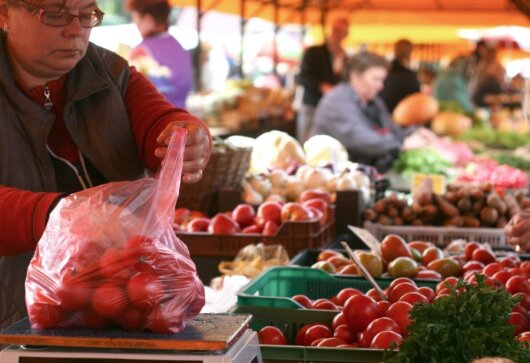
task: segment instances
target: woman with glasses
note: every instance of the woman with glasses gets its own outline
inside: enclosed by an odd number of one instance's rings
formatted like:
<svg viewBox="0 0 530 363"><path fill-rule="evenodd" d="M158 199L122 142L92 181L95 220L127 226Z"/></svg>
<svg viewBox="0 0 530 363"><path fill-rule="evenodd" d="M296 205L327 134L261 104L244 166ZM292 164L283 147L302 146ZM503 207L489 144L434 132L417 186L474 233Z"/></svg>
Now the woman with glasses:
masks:
<svg viewBox="0 0 530 363"><path fill-rule="evenodd" d="M205 124L182 109L173 108L147 79L116 54L88 42L91 28L100 24L104 15L94 0L0 0L0 107L0 329L7 326L25 316L24 281L27 266L37 242L43 233L48 215L60 198L68 194L107 182L136 179L145 175L146 169L155 173L165 155L172 127L182 127L189 130L184 158L183 181L189 183L198 182L211 152L211 137Z"/></svg>

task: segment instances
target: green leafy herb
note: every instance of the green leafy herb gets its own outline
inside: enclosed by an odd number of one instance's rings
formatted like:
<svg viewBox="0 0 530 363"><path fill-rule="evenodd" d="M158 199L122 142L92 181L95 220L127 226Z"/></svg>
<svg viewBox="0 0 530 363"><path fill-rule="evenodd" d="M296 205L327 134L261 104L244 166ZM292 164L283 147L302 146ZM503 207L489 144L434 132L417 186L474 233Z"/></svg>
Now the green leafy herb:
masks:
<svg viewBox="0 0 530 363"><path fill-rule="evenodd" d="M396 172L404 174L406 176L416 173L435 174L446 174L449 168L453 167L453 164L445 159L436 151L432 149L409 149L401 152L398 158L393 164L393 168Z"/></svg>
<svg viewBox="0 0 530 363"><path fill-rule="evenodd" d="M474 359L485 357L501 357L508 358L518 363L525 363L530 362L530 350L525 348L514 337L514 326L507 323L508 316L517 302L517 298L513 298L503 289L496 289L485 284L483 276L477 276L478 285L465 284L461 279L452 291L450 296L439 299L431 304L416 304L411 311L411 324L409 328L409 335L402 344L397 354L386 353L385 362L394 363L468 363Z"/></svg>

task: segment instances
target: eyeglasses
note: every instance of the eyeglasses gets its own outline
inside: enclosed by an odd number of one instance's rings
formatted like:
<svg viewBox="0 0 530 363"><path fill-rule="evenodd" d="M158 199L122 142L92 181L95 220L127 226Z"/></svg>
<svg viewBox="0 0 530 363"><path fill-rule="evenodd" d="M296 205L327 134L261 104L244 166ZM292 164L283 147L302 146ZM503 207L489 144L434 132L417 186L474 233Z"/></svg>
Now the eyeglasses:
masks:
<svg viewBox="0 0 530 363"><path fill-rule="evenodd" d="M95 27L101 24L104 14L101 10L97 8L89 13L80 13L78 16L67 12L49 11L36 7L23 0L19 1L24 4L28 11L37 16L41 23L55 27L63 27L68 25L72 22L74 18L78 18L81 26L85 28L90 28Z"/></svg>

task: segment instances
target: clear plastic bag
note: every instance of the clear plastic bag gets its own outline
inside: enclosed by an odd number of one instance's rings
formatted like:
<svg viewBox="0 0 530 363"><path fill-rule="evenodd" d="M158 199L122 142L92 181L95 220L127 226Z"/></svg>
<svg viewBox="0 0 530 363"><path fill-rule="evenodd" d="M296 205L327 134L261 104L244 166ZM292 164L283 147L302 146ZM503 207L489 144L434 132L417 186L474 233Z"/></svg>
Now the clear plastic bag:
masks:
<svg viewBox="0 0 530 363"><path fill-rule="evenodd" d="M135 181L109 183L73 194L63 199L52 212L45 231L39 242L34 256L29 266L26 281L26 303L32 328L72 327L101 328L116 326L129 330L149 330L161 333L173 333L183 330L188 320L199 313L204 304L204 288L185 244L175 236L171 226L180 185L186 131L178 129L173 135L163 165L157 178L145 178Z"/></svg>

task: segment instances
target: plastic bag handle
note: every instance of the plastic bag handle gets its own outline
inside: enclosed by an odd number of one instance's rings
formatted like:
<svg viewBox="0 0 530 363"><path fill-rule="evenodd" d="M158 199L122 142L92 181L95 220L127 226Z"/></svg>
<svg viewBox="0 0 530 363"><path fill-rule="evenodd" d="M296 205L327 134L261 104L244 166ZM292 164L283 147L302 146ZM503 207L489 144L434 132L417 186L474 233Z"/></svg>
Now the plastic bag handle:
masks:
<svg viewBox="0 0 530 363"><path fill-rule="evenodd" d="M156 178L156 190L153 196L152 203L153 208L150 208L144 226L151 226L161 222L165 219L173 216L179 193L182 174L184 153L187 132L184 128L174 127L165 157L162 162L162 165Z"/></svg>

